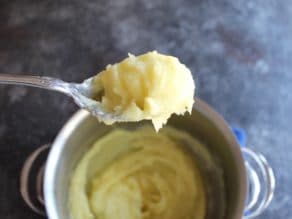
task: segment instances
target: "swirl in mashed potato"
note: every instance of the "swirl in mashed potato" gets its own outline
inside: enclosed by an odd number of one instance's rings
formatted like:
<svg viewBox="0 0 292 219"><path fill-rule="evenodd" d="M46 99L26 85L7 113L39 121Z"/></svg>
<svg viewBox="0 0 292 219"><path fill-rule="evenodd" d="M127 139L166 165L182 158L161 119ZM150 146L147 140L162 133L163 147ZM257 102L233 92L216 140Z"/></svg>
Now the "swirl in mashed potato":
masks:
<svg viewBox="0 0 292 219"><path fill-rule="evenodd" d="M201 144L187 134L169 127L165 127L158 133L146 126L133 131L116 129L98 140L88 152L83 157L77 166L72 177L69 192L69 207L72 219L204 219L206 208L206 196L202 178L195 160L192 156L192 152L184 144L185 139L194 145Z"/></svg>

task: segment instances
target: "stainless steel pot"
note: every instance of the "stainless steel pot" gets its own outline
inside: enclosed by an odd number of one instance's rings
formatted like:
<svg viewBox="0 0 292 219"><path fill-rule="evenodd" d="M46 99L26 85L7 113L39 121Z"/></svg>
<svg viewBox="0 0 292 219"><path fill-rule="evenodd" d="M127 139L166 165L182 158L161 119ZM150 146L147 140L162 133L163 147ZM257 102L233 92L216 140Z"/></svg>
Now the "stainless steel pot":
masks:
<svg viewBox="0 0 292 219"><path fill-rule="evenodd" d="M216 154L219 159L223 169L224 187L224 192L226 206L224 213L224 219L228 219L253 218L261 213L269 204L272 198L275 185L274 175L270 167L262 155L254 152L247 148L241 149L237 142L235 137L230 129L222 117L201 100L197 99L191 116L174 116L169 120L169 124L183 130L188 132L205 143L209 150ZM50 219L69 219L68 206L68 190L71 174L79 160L92 143L115 127L113 126L106 126L98 122L85 111L81 110L72 117L62 129L52 145L46 165L44 177L44 188L45 206L47 214Z"/></svg>

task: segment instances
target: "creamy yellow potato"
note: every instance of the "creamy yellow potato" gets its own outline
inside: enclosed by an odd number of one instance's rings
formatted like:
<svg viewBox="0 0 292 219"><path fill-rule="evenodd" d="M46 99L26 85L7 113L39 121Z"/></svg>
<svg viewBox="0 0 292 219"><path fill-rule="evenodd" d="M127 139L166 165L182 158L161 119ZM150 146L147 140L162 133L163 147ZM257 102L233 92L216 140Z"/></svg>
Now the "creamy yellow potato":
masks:
<svg viewBox="0 0 292 219"><path fill-rule="evenodd" d="M186 111L191 112L192 106L194 102L194 97L195 85L190 70L175 57L161 54L154 51L138 56L130 55L121 62L113 65L108 65L105 70L101 72L95 77L94 82L95 89L101 93L101 105L105 111L109 112L115 115L119 115L122 121L138 121L147 119L152 121L156 130L159 130L162 126L173 113L178 114L184 114ZM116 119L103 119L102 121L108 124L116 123Z"/></svg>
<svg viewBox="0 0 292 219"><path fill-rule="evenodd" d="M137 130L129 131L117 129L98 140L79 162L71 180L69 191L69 207L72 219L204 219L206 210L206 196L202 178L199 171L197 164L193 157L190 149L186 144L196 147L202 147L199 142L194 139L187 134L169 127L164 128L157 134L151 127L144 127Z"/></svg>

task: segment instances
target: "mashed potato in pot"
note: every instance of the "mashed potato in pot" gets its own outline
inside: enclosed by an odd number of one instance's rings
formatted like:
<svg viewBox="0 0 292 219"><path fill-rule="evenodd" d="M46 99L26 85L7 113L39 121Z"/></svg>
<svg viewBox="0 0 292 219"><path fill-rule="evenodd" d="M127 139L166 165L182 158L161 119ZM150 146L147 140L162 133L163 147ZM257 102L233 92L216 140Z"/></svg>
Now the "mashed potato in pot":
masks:
<svg viewBox="0 0 292 219"><path fill-rule="evenodd" d="M203 180L195 160L192 156L192 152L184 142L188 142L192 145L202 147L199 142L184 132L168 127L163 128L158 134L151 128L146 126L135 130L131 130L115 129L103 137L96 141L92 148L85 154L78 164L72 177L69 192L69 208L72 219L204 219L206 212L206 198Z"/></svg>
<svg viewBox="0 0 292 219"><path fill-rule="evenodd" d="M94 78L93 83L95 89L99 94L101 105L105 111L121 117L123 121L129 121L152 120L155 129L158 130L166 123L171 114L183 114L191 111L194 101L194 97L195 85L190 70L175 57L161 54L154 51L138 56L130 55L121 62L113 65L108 65L105 70L101 72ZM116 122L114 119L104 119L103 122L109 124Z"/></svg>

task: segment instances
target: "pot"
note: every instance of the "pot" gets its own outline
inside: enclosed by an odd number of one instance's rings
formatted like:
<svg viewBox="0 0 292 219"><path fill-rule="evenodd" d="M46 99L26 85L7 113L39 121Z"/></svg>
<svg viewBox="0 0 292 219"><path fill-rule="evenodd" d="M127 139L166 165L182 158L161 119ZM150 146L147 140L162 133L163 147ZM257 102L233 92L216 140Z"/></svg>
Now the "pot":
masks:
<svg viewBox="0 0 292 219"><path fill-rule="evenodd" d="M272 199L275 186L275 180L273 172L266 160L261 154L255 152L248 148L241 148L234 134L222 117L203 101L196 99L193 109L192 114L188 116L172 116L168 123L170 125L187 132L204 143L208 149L220 160L220 164L223 171L223 177L224 185L219 192L224 198L224 207L220 208L220 212L207 212L207 218L214 218L214 215L222 215L222 219L230 219L253 218L258 215L267 208ZM53 143L49 153L45 168L43 185L44 201L46 212L50 219L69 219L68 206L68 190L71 176L77 163L83 155L96 140L117 126L106 126L99 122L86 111L80 110L68 121L58 135ZM209 205L208 210L219 209L219 203L214 201L217 195L213 195L213 207ZM140 123L127 123L117 125L120 126L134 126ZM35 210L39 211L34 205Z"/></svg>

